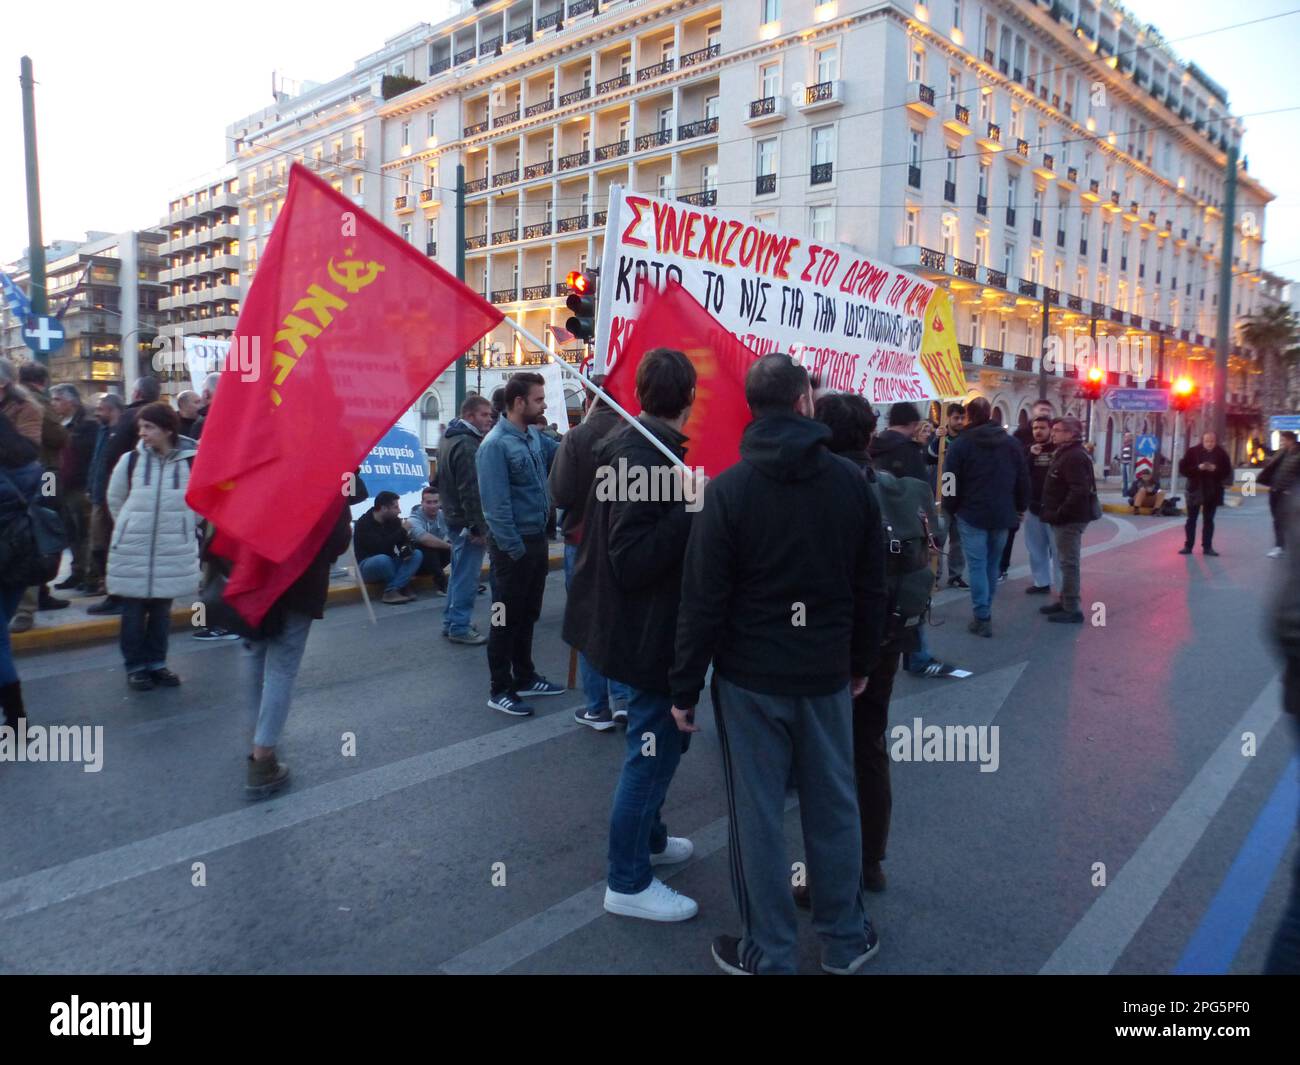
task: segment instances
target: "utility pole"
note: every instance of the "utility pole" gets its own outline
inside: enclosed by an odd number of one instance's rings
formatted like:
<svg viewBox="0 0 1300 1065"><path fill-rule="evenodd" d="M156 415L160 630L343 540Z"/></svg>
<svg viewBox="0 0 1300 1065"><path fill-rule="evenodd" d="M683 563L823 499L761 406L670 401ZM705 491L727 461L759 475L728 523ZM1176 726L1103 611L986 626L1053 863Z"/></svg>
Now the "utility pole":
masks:
<svg viewBox="0 0 1300 1065"><path fill-rule="evenodd" d="M1165 387L1164 367L1165 345L1165 332L1163 327L1158 336L1156 382L1157 389ZM1157 452L1154 472L1157 477L1159 476L1159 467L1158 458L1163 449L1164 415L1158 412L1155 416L1157 443Z"/></svg>
<svg viewBox="0 0 1300 1065"><path fill-rule="evenodd" d="M1047 397L1047 378L1045 365L1049 344L1050 314L1046 291L1047 287L1044 282L1043 287L1041 340L1040 359L1038 379L1038 399L1044 401Z"/></svg>
<svg viewBox="0 0 1300 1065"><path fill-rule="evenodd" d="M458 164L456 170L456 236L455 240L456 260L456 276L460 281L465 282L465 185L463 164ZM466 394L466 370L465 357L463 354L455 363L455 409L451 417L459 417L460 410ZM482 353L480 345L479 365L481 374Z"/></svg>
<svg viewBox="0 0 1300 1065"><path fill-rule="evenodd" d="M32 61L27 55L20 59L20 75L24 136L26 187L29 237L29 277L28 294L34 317L42 317L49 313L46 286L46 265L42 234L34 91L34 79ZM43 363L48 361L48 355L34 350L34 357Z"/></svg>
<svg viewBox="0 0 1300 1065"><path fill-rule="evenodd" d="M1235 139L1230 142L1227 152L1224 209L1222 223L1222 246L1220 250L1220 280L1218 301L1213 427L1221 444L1226 442L1227 375L1230 340L1230 322L1232 279L1232 253L1234 242L1238 156L1238 146Z"/></svg>

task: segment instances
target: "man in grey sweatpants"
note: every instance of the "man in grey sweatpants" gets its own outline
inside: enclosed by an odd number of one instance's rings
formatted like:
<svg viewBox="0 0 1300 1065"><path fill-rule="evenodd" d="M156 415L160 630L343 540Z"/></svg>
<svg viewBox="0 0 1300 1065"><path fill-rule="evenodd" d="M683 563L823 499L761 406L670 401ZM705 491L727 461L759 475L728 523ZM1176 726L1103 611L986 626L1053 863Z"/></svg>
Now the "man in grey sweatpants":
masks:
<svg viewBox="0 0 1300 1065"><path fill-rule="evenodd" d="M885 617L883 546L879 508L859 468L824 447L831 430L813 419L808 373L783 353L755 361L746 378L746 397L754 417L740 444L741 461L710 482L687 545L672 675L673 715L683 732L697 731L693 715L710 661L714 667L712 694L728 799L732 882L743 934L715 938L712 953L719 967L732 974L791 973L796 969L796 915L784 831L785 787L792 777L797 785L815 928L822 941L821 968L836 974L854 973L877 951L879 940L866 914L861 877L861 839L853 761L851 694L861 693L880 649Z"/></svg>

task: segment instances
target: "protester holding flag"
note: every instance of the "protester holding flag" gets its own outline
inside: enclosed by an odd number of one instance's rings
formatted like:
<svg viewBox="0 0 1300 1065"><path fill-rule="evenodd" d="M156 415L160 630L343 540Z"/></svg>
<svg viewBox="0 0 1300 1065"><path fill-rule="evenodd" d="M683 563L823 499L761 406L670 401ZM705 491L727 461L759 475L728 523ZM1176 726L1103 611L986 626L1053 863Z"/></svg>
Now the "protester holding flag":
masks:
<svg viewBox="0 0 1300 1065"><path fill-rule="evenodd" d="M652 866L685 861L695 849L689 839L669 836L660 811L687 740L672 719L669 677L682 583L682 565L695 507L706 478L679 471L637 428L626 424L602 438L594 449L592 483L586 498L583 535L565 609L564 639L581 650L599 675L628 685L628 714L625 753L610 820L608 879L603 907L610 913L656 921L682 921L697 915L699 905L653 876ZM696 392L696 371L683 351L657 347L640 357L635 374L641 425L680 460L686 455L684 429ZM599 487L612 476L625 486L644 476L649 484L678 482L681 491L642 495Z"/></svg>
<svg viewBox="0 0 1300 1065"><path fill-rule="evenodd" d="M549 564L546 530L551 508L546 474L559 444L540 432L535 422L545 409L545 380L539 373L524 372L511 375L505 387L504 414L485 438L475 457L481 502L490 535L489 546L499 599L492 608L503 616L494 617L486 647L491 677L488 706L513 716L527 716L535 712L525 697L558 695L567 690L537 673L532 660L533 628L540 614Z"/></svg>
<svg viewBox="0 0 1300 1065"><path fill-rule="evenodd" d="M861 880L862 852L853 762L851 696L861 694L879 657L886 614L880 510L860 469L824 448L831 430L812 420L813 400L807 371L785 354L770 354L753 363L746 377L744 394L755 419L740 440L740 462L716 476L707 491L688 544L672 674L673 714L683 732L696 731L694 712L710 661L714 664L712 699L722 756L730 819L733 889L741 921L741 937L721 936L712 943L715 962L731 974L795 972L796 921L784 841L785 790L792 773L799 793L816 926L822 939L822 968L836 974L854 973L877 951L879 942L865 911Z"/></svg>
<svg viewBox="0 0 1300 1065"><path fill-rule="evenodd" d="M193 441L179 435L179 418L167 404L155 403L141 407L137 420L141 439L134 450L121 458L112 472L106 498L116 527L108 556L108 590L122 600L121 647L130 688L143 692L159 685L175 687L181 679L166 667L172 604L174 598L194 595L198 589L199 567L196 517L185 501L195 449Z"/></svg>

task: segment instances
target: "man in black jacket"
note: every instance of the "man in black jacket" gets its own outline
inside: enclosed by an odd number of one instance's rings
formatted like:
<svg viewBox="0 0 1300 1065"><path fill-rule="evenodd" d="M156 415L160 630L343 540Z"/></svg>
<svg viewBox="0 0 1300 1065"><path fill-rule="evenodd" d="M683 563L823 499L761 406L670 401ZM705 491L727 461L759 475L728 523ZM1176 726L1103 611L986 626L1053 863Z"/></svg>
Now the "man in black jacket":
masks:
<svg viewBox="0 0 1300 1065"><path fill-rule="evenodd" d="M1091 508L1095 484L1092 458L1082 443L1082 426L1078 419L1064 416L1052 424L1052 441L1055 450L1043 486L1039 517L1052 530L1061 582L1059 601L1039 609L1052 622L1081 624L1084 616L1081 610L1080 590L1081 542L1083 533L1092 517Z"/></svg>
<svg viewBox="0 0 1300 1065"><path fill-rule="evenodd" d="M89 539L91 504L87 489L87 478L98 435L98 423L86 413L80 394L75 384L56 384L50 391L50 405L67 430L68 436L60 455L60 484L65 517L65 526L72 555L72 565L69 577L54 587L59 590L72 589L91 591L86 585L93 568L89 556Z"/></svg>
<svg viewBox="0 0 1300 1065"><path fill-rule="evenodd" d="M860 469L825 449L831 430L811 419L813 400L807 371L785 354L769 354L752 363L745 380L746 399L755 419L743 432L740 462L718 475L707 491L688 544L672 675L673 713L683 731L696 731L693 718L710 659L714 666L712 700L722 756L730 813L733 889L741 920L742 937L720 936L712 944L718 966L731 973L794 973L796 957L796 922L784 842L785 787L793 772L800 798L811 894L826 972L855 973L878 949L879 941L866 914L862 889L862 853L852 754L852 697L861 694L880 655L886 611L880 510Z"/></svg>
<svg viewBox="0 0 1300 1065"><path fill-rule="evenodd" d="M599 444L611 433L627 426L624 419L594 394L583 422L565 434L552 464L548 484L554 506L563 511L564 563L566 590L570 587L574 567L583 538L587 498L596 477L597 467L596 451ZM626 686L603 675L580 650L577 662L586 704L574 712L577 722L603 732L618 723L627 723L629 691ZM571 596L567 604L580 609Z"/></svg>
<svg viewBox="0 0 1300 1065"><path fill-rule="evenodd" d="M1214 516L1217 508L1223 504L1225 486L1233 481L1233 469L1228 454L1217 444L1217 436L1213 431L1202 434L1201 444L1189 448L1180 463L1179 471L1187 480L1186 488L1188 517L1185 526L1185 545L1179 554L1190 555L1194 547L1198 515L1203 512L1202 549L1206 556L1217 556L1218 552L1213 548Z"/></svg>
<svg viewBox="0 0 1300 1065"><path fill-rule="evenodd" d="M1012 433L1013 438L1020 443L1026 454L1026 458L1032 473L1033 459L1031 449L1035 442L1033 422L1039 418L1046 418L1049 428L1053 414L1053 407L1050 401L1043 398L1035 401L1031 408L1030 419ZM1000 562L999 582L1006 581L1018 527L1013 527L1009 531Z"/></svg>
<svg viewBox="0 0 1300 1065"><path fill-rule="evenodd" d="M966 428L948 450L941 485L942 506L954 517L969 567L973 620L967 628L976 635L992 637L991 605L996 592L1002 552L1009 529L1018 526L1028 504L1028 471L1022 447L999 425L992 422L990 401L978 396L966 406Z"/></svg>
<svg viewBox="0 0 1300 1065"><path fill-rule="evenodd" d="M1269 558L1278 558L1283 555L1285 546L1285 503L1288 495L1300 480L1300 445L1294 432L1284 431L1280 433L1281 446L1268 461L1258 475L1258 482L1269 488L1269 506L1275 534L1275 546L1268 553Z"/></svg>
<svg viewBox="0 0 1300 1065"><path fill-rule="evenodd" d="M373 507L355 522L353 533L354 547L361 578L366 581L385 583L382 603L393 605L409 603L417 598L410 587L410 582L418 571L423 560L423 551L411 546L409 534L402 522L399 497L391 491L381 491L376 495Z"/></svg>
<svg viewBox="0 0 1300 1065"><path fill-rule="evenodd" d="M694 850L688 839L669 836L659 813L686 741L671 715L669 676L682 582L682 561L704 476L681 473L632 425L608 434L595 448L591 488L585 500L585 529L566 603L563 639L583 652L600 674L629 686L626 752L611 814L608 877L604 908L611 913L657 921L681 921L695 916L699 906L651 875L653 865L684 861ZM637 368L636 389L642 412L638 422L681 459L687 438L681 433L694 400L696 373L689 359L680 351L658 347L645 354ZM670 489L648 493L628 491L637 482Z"/></svg>
<svg viewBox="0 0 1300 1065"><path fill-rule="evenodd" d="M922 420L915 406L909 402L901 402L891 405L888 417L888 429L876 435L869 445L870 462L874 468L888 472L897 477L907 476L928 482L928 473L924 450L914 441Z"/></svg>
<svg viewBox="0 0 1300 1065"><path fill-rule="evenodd" d="M487 526L482 511L475 460L478 448L492 423L491 403L482 395L470 394L462 402L460 416L449 424L439 446L438 483L440 497L452 545L451 564L442 627L443 636L455 644L482 645L487 639L471 623L486 547Z"/></svg>
<svg viewBox="0 0 1300 1065"><path fill-rule="evenodd" d="M1036 414L1029 425L1030 433L1028 441L1021 439L1019 429L1015 435L1024 448L1028 467L1030 488L1028 509L1024 519L1025 542L1029 556L1032 580L1025 593L1043 595L1051 593L1054 575L1059 589L1060 579L1052 530L1041 518L1043 491L1056 447L1052 442L1052 420L1048 415Z"/></svg>

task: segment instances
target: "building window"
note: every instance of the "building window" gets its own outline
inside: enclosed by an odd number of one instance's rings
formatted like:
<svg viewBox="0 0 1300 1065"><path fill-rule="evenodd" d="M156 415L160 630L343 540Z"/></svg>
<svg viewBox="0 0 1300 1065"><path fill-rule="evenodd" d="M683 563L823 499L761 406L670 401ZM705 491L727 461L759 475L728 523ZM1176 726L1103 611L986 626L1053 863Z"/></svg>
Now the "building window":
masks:
<svg viewBox="0 0 1300 1065"><path fill-rule="evenodd" d="M946 161L945 178L946 182L955 185L957 176L957 166L959 155L958 149L951 145L946 146Z"/></svg>
<svg viewBox="0 0 1300 1065"><path fill-rule="evenodd" d="M905 227L903 245L908 246L920 245L919 209L914 207L906 207L905 212Z"/></svg>
<svg viewBox="0 0 1300 1065"><path fill-rule="evenodd" d="M815 127L812 131L812 165L833 164L835 155L835 129L831 124L825 126Z"/></svg>
<svg viewBox="0 0 1300 1065"><path fill-rule="evenodd" d="M777 138L770 138L757 142L757 175L772 175L776 173L777 148Z"/></svg>
<svg viewBox="0 0 1300 1065"><path fill-rule="evenodd" d="M671 130L673 126L673 111L671 107L660 109L658 116L658 131L661 133Z"/></svg>
<svg viewBox="0 0 1300 1065"><path fill-rule="evenodd" d="M809 230L812 239L824 243L829 243L833 241L833 207L829 205L818 205L810 208Z"/></svg>
<svg viewBox="0 0 1300 1065"><path fill-rule="evenodd" d="M761 65L759 69L760 75L760 92L761 98L775 97L781 94L781 68L779 63L772 62Z"/></svg>
<svg viewBox="0 0 1300 1065"><path fill-rule="evenodd" d="M919 170L921 162L923 149L923 135L921 131L913 129L910 132L909 157L909 166Z"/></svg>
<svg viewBox="0 0 1300 1065"><path fill-rule="evenodd" d="M701 185L705 191L716 191L718 183L718 173L717 164L710 163L702 166L701 171Z"/></svg>
<svg viewBox="0 0 1300 1065"><path fill-rule="evenodd" d="M719 114L719 95L713 95L706 98L705 102L704 115L705 119L716 119Z"/></svg>
<svg viewBox="0 0 1300 1065"><path fill-rule="evenodd" d="M816 83L823 83L835 80L838 76L838 45L830 45L815 50L815 71Z"/></svg>
<svg viewBox="0 0 1300 1065"><path fill-rule="evenodd" d="M909 80L918 82L923 81L924 71L924 52L923 48L918 46L913 49L910 56L909 73Z"/></svg>
<svg viewBox="0 0 1300 1065"><path fill-rule="evenodd" d="M662 199L667 199L671 197L671 173L667 172L658 175L657 180L657 196Z"/></svg>
<svg viewBox="0 0 1300 1065"><path fill-rule="evenodd" d="M962 15L961 0L953 0L952 7L952 25L954 29L960 30L962 23Z"/></svg>
<svg viewBox="0 0 1300 1065"><path fill-rule="evenodd" d="M1009 243L1004 246L1003 273L1010 279L1017 276L1016 263L1016 249L1014 244Z"/></svg>
<svg viewBox="0 0 1300 1065"><path fill-rule="evenodd" d="M405 121L401 123L401 148L410 148L410 123Z"/></svg>
<svg viewBox="0 0 1300 1065"><path fill-rule="evenodd" d="M948 84L949 96L954 102L960 102L961 96L961 80L960 73L954 69L950 69L949 72Z"/></svg>
<svg viewBox="0 0 1300 1065"><path fill-rule="evenodd" d="M992 94L991 90L981 90L979 98L979 122L984 123L991 121L991 108Z"/></svg>
<svg viewBox="0 0 1300 1065"><path fill-rule="evenodd" d="M426 136L431 139L435 137L436 133L436 112L430 112L427 116L427 131Z"/></svg>
<svg viewBox="0 0 1300 1065"><path fill-rule="evenodd" d="M412 239L412 226L410 222L401 223L400 230L401 237L403 241L410 243Z"/></svg>
<svg viewBox="0 0 1300 1065"><path fill-rule="evenodd" d="M353 192L354 196L360 197L363 193L364 183L364 179L362 175L354 175L354 187Z"/></svg>
<svg viewBox="0 0 1300 1065"><path fill-rule="evenodd" d="M762 0L762 23L769 23L779 20L780 16L780 0Z"/></svg>
<svg viewBox="0 0 1300 1065"><path fill-rule="evenodd" d="M971 317L970 324L969 345L974 348L982 347L982 316L978 313L973 313Z"/></svg>

